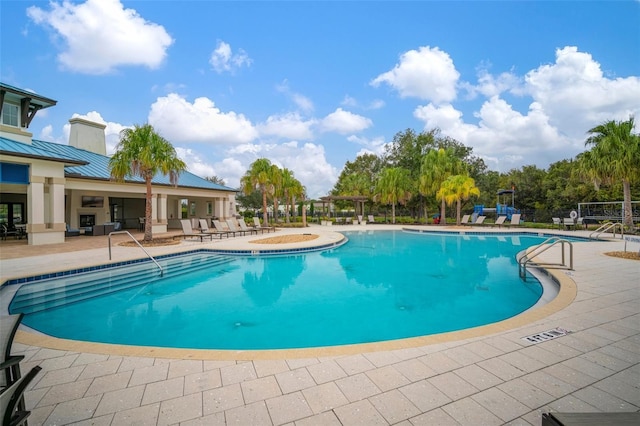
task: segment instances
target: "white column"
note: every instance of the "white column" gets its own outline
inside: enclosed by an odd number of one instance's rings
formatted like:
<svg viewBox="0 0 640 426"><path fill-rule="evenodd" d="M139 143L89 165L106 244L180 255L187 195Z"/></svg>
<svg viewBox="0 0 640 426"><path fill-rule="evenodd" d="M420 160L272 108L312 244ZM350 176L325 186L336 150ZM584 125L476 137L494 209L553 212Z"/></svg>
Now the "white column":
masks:
<svg viewBox="0 0 640 426"><path fill-rule="evenodd" d="M44 212L45 208L44 201L44 186L45 178L37 176L32 176L27 192L28 202L28 222L32 228L40 229L44 229Z"/></svg>
<svg viewBox="0 0 640 426"><path fill-rule="evenodd" d="M152 194L151 203L151 214L152 224L158 223L157 222L158 216L158 195L156 194Z"/></svg>
<svg viewBox="0 0 640 426"><path fill-rule="evenodd" d="M165 194L159 194L157 204L158 202L158 218L160 223L167 223L167 213L168 209L167 202L167 195Z"/></svg>
<svg viewBox="0 0 640 426"><path fill-rule="evenodd" d="M49 178L49 189L50 219L49 221L54 229L64 225L65 221L64 215L65 209L65 197L64 193L65 185L65 178Z"/></svg>

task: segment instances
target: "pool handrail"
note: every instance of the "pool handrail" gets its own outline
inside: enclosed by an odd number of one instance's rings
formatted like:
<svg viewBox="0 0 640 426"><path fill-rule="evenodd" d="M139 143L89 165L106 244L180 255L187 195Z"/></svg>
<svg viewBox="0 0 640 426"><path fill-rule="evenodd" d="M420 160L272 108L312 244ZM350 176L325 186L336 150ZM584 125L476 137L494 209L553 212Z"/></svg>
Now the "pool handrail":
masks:
<svg viewBox="0 0 640 426"><path fill-rule="evenodd" d="M529 264L535 267L541 267L573 270L573 246L571 242L565 239L555 236L554 236L547 239L540 244L528 250L524 251L521 257L517 258L520 278L525 279L526 277L526 267ZM557 244L561 244L561 263L541 263L532 261L534 258ZM565 257L565 244L569 245L569 265L566 264Z"/></svg>
<svg viewBox="0 0 640 426"><path fill-rule="evenodd" d="M164 272L162 267L150 253L134 238L132 234L125 230L121 231L116 231L110 232L108 236L109 260L112 260L111 249L111 236L117 234L127 234L143 251L156 265L160 270L160 275L162 278Z"/></svg>
<svg viewBox="0 0 640 426"><path fill-rule="evenodd" d="M600 235L610 230L614 231L613 232L613 238L616 239L616 228L620 228L621 239L624 239L624 227L622 223L618 222L606 222L599 227L595 230L590 233L589 239L599 239Z"/></svg>

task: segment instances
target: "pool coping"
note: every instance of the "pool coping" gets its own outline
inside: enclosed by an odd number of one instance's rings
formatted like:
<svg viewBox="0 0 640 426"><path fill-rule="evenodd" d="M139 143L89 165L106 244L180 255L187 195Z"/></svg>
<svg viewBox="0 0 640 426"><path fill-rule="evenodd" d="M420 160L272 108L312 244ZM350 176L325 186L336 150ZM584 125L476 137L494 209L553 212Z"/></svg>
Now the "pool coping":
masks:
<svg viewBox="0 0 640 426"><path fill-rule="evenodd" d="M293 349L243 350L188 349L108 344L62 339L42 334L23 325L16 335L16 341L28 345L79 352L96 353L125 356L151 357L177 359L212 360L264 360L349 355L360 353L404 349L485 336L502 332L526 325L547 317L569 306L577 295L577 285L564 270L540 268L536 268L543 272L559 285L558 295L546 304L501 321L481 326L455 331L415 337L368 343ZM294 252L299 254L302 250L311 251L330 249L334 246L312 250L309 246ZM184 255L188 251L182 251L170 254L173 256ZM240 250L250 255L257 255L251 250ZM279 250L277 254L285 254L289 248ZM190 252L211 251L211 249L198 249ZM523 234L522 231L510 231L511 234ZM227 252L238 251L219 249L215 251ZM447 232L448 234L456 231L443 231L434 231L434 233ZM523 232L527 234L538 236L536 232ZM508 234L494 231L489 234ZM344 244L346 237L342 234L344 239L339 241Z"/></svg>

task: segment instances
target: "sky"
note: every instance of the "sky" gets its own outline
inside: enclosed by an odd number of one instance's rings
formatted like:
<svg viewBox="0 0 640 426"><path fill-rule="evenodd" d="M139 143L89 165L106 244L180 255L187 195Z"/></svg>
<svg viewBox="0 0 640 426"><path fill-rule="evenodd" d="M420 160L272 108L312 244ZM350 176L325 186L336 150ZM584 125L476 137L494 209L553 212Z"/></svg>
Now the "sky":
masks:
<svg viewBox="0 0 640 426"><path fill-rule="evenodd" d="M38 112L29 128L35 139L68 144L69 118L80 117L106 125L107 153L112 154L123 128L150 123L160 135L171 142L192 173L204 177L216 176L235 188L252 162L261 157L292 170L312 199L328 194L346 163L365 153L381 154L397 133L411 129L418 133L438 128L442 134L473 148L473 154L484 159L489 169L504 172L529 164L543 168L584 151L588 130L608 120L640 119L640 1L246 1L166 0L0 1L0 81L56 100L58 105Z"/></svg>

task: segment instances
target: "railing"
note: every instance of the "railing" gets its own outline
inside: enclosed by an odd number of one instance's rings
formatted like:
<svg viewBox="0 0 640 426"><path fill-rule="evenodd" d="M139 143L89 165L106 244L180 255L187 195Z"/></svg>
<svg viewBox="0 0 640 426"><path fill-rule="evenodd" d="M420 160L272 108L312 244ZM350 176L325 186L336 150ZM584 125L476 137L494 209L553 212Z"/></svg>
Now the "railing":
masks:
<svg viewBox="0 0 640 426"><path fill-rule="evenodd" d="M527 265L538 267L573 270L573 246L570 241L557 237L550 237L542 243L531 250L525 252L518 260L520 278L525 279L526 277L526 269ZM539 255L558 244L561 244L561 263L544 263L534 262L533 258ZM569 265L566 264L565 247L565 243L569 248Z"/></svg>
<svg viewBox="0 0 640 426"><path fill-rule="evenodd" d="M160 275L162 278L164 272L162 266L158 263L154 257L150 255L147 251L129 232L125 230L126 231L116 231L109 233L108 237L109 247L109 260L113 259L112 258L111 251L111 236L117 234L127 234L143 251L156 265L160 271Z"/></svg>
<svg viewBox="0 0 640 426"><path fill-rule="evenodd" d="M624 236L624 224L617 222L610 222L603 224L595 230L590 233L589 239L594 239L598 238L602 234L610 230L613 230L613 238L616 238L616 228L620 227L621 240Z"/></svg>

